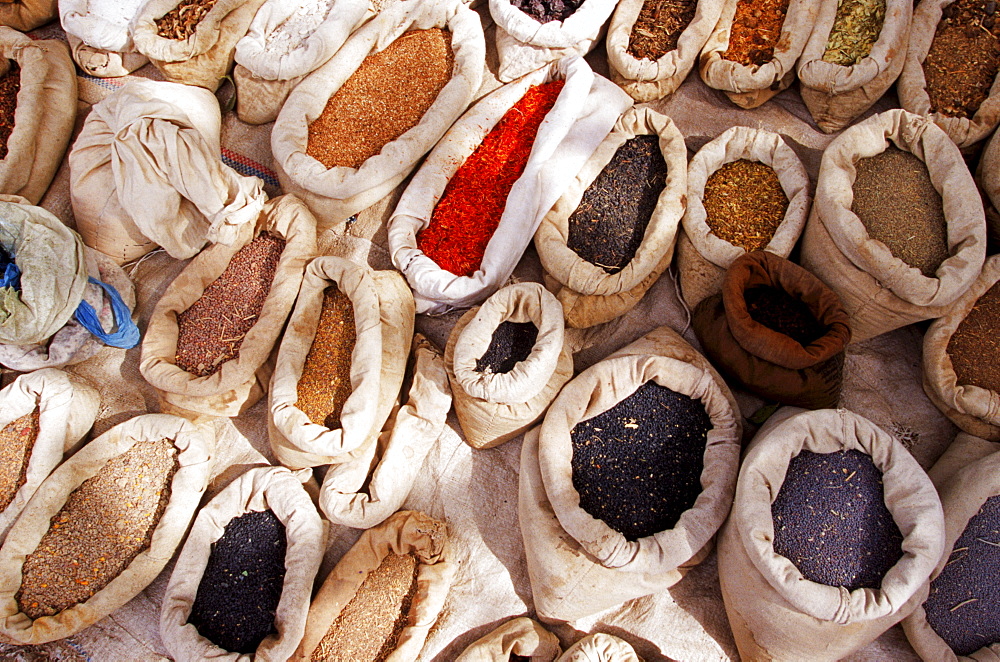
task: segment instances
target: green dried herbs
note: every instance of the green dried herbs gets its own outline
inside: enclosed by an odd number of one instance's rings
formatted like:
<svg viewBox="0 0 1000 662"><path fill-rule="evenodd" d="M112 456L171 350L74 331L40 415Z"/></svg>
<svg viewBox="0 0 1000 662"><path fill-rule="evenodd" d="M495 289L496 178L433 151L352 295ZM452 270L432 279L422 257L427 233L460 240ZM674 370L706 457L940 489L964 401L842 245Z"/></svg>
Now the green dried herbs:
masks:
<svg viewBox="0 0 1000 662"><path fill-rule="evenodd" d="M882 29L886 13L886 0L839 0L837 13L822 59L827 62L844 66L851 66L869 55L874 44L878 39Z"/></svg>

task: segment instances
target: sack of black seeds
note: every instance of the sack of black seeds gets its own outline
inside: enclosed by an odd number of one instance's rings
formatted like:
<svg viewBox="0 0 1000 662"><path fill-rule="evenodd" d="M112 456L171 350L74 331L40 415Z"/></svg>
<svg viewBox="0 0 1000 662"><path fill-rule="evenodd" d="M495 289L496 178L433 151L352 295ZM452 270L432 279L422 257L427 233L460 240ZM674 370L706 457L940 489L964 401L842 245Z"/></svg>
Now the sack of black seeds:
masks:
<svg viewBox="0 0 1000 662"><path fill-rule="evenodd" d="M586 55L594 46L601 35L602 29L616 7L616 0L489 0L490 14L496 25L495 39L499 62L498 78L503 82L510 82L563 57L574 55Z"/></svg>
<svg viewBox="0 0 1000 662"><path fill-rule="evenodd" d="M883 9L867 15L861 13L866 5L861 2L852 3L835 0L824 0L819 6L815 24L796 67L802 98L819 128L828 134L844 128L874 104L892 85L903 69L913 7L911 0L885 0Z"/></svg>
<svg viewBox="0 0 1000 662"><path fill-rule="evenodd" d="M763 15L754 3L743 0L725 0L717 25L703 48L699 60L699 72L703 81L710 87L722 90L732 102L743 108L758 107L792 84L795 78L795 65L803 50L816 20L819 4L813 0L791 0L783 12L775 2Z"/></svg>
<svg viewBox="0 0 1000 662"><path fill-rule="evenodd" d="M161 245L174 259L192 258L207 243L232 244L240 235L242 225L255 222L266 199L259 178L242 176L220 161L221 112L217 98L206 90L192 86L153 81L135 77L93 107L70 153L70 193L77 227L87 245L112 257L119 265L137 259Z"/></svg>
<svg viewBox="0 0 1000 662"><path fill-rule="evenodd" d="M845 350L851 336L848 319L837 296L817 278L798 265L767 251L756 251L737 258L726 272L722 292L704 299L692 313L692 326L705 354L721 372L741 387L767 400L812 409L836 407L840 397Z"/></svg>
<svg viewBox="0 0 1000 662"><path fill-rule="evenodd" d="M374 15L374 8L368 0L317 0L295 4L280 0L267 0L257 11L246 35L236 44L234 78L237 91L237 115L242 121L252 124L262 124L275 120L289 93L301 79L328 61L344 43L352 32Z"/></svg>
<svg viewBox="0 0 1000 662"><path fill-rule="evenodd" d="M889 110L850 127L832 141L823 154L812 211L803 236L800 263L838 294L850 319L853 341L861 341L915 322L943 316L978 277L985 259L986 242L983 206L973 179L956 146L931 120L900 110Z"/></svg>
<svg viewBox="0 0 1000 662"><path fill-rule="evenodd" d="M0 392L0 451L4 460L0 468L3 478L0 493L0 542L41 483L62 460L65 454L75 449L92 427L100 406L100 396L95 388L77 376L55 369L43 369L20 376Z"/></svg>
<svg viewBox="0 0 1000 662"><path fill-rule="evenodd" d="M58 0L14 0L0 3L0 26L8 26L22 32L28 32L58 18Z"/></svg>
<svg viewBox="0 0 1000 662"><path fill-rule="evenodd" d="M180 417L149 413L119 424L88 444L60 466L44 481L10 530L0 553L0 633L20 644L39 644L70 636L109 615L144 590L164 568L185 535L210 477L214 441L211 432Z"/></svg>
<svg viewBox="0 0 1000 662"><path fill-rule="evenodd" d="M694 66L702 49L715 28L724 4L722 0L686 0L661 11L661 4L644 0L620 0L612 17L606 39L606 47L611 78L638 102L651 102L672 94L685 79Z"/></svg>
<svg viewBox="0 0 1000 662"><path fill-rule="evenodd" d="M787 259L803 231L810 209L809 177L802 162L779 134L761 129L737 126L729 129L702 147L691 160L688 169L687 207L682 220L682 230L677 237L676 266L679 275L681 296L691 309L705 298L720 291L726 270L737 257L754 250L766 250Z"/></svg>
<svg viewBox="0 0 1000 662"><path fill-rule="evenodd" d="M247 225L247 234L231 245L216 244L199 253L172 282L158 300L147 325L139 368L144 378L158 391L163 410L182 415L194 413L215 416L235 416L254 405L265 393L274 367L270 358L288 319L301 283L306 264L316 253L315 218L304 204L291 194L268 200L252 229Z"/></svg>
<svg viewBox="0 0 1000 662"><path fill-rule="evenodd" d="M687 157L684 139L672 120L648 107L627 109L535 231L534 243L547 278L545 283L561 302L568 327L584 328L610 321L633 308L671 263L678 228L684 212L687 187Z"/></svg>
<svg viewBox="0 0 1000 662"><path fill-rule="evenodd" d="M116 77L128 75L148 62L147 57L136 51L129 30L129 23L140 9L145 0L118 0L101 2L97 0L62 0L59 4L59 18L68 40L73 58L85 73L98 77Z"/></svg>
<svg viewBox="0 0 1000 662"><path fill-rule="evenodd" d="M514 655L537 662L555 662L562 652L558 637L548 631L538 622L526 617L519 617L509 621L477 640L469 646L456 658L454 662L508 662Z"/></svg>
<svg viewBox="0 0 1000 662"><path fill-rule="evenodd" d="M537 283L519 283L499 289L481 306L472 308L461 317L452 328L445 351L445 361L452 386L456 413L466 443L477 449L492 448L513 439L538 422L561 388L573 375L572 351L565 341L561 306L554 296Z"/></svg>
<svg viewBox="0 0 1000 662"><path fill-rule="evenodd" d="M378 526L364 531L358 541L340 560L319 589L310 607L304 637L291 660L330 659L377 659L382 654L396 662L415 662L445 602L458 567L450 547L446 525L420 512L400 511Z"/></svg>
<svg viewBox="0 0 1000 662"><path fill-rule="evenodd" d="M596 633L584 637L569 648L558 658L558 662L642 662L630 644L626 641L616 636L604 633Z"/></svg>
<svg viewBox="0 0 1000 662"><path fill-rule="evenodd" d="M941 557L944 529L940 501L927 475L902 443L863 417L845 410L806 411L789 407L778 410L758 432L744 455L732 511L720 534L718 554L719 577L728 618L742 659L837 660L868 644L908 614L918 603L915 595Z"/></svg>
<svg viewBox="0 0 1000 662"><path fill-rule="evenodd" d="M369 454L398 400L413 332L414 312L412 296L399 272L374 270L339 257L321 256L308 264L294 309L280 345L268 395L268 431L271 446L279 462L293 469L347 462Z"/></svg>
<svg viewBox="0 0 1000 662"><path fill-rule="evenodd" d="M549 409L541 426L527 433L522 445L518 510L534 604L539 617L546 620L574 621L631 599L668 589L710 553L716 532L730 510L738 471L741 435L740 411L728 388L706 359L670 328L662 326L581 373L564 387Z"/></svg>
<svg viewBox="0 0 1000 662"><path fill-rule="evenodd" d="M479 15L460 2L396 2L353 34L332 58L297 84L283 105L270 136L275 168L284 191L297 193L317 215L322 231L332 226L343 232L349 217L373 205L400 184L470 104L482 81L485 59L485 40ZM447 43L433 47L434 35ZM407 46L415 38L418 46Z"/></svg>
<svg viewBox="0 0 1000 662"><path fill-rule="evenodd" d="M314 580L325 552L326 529L318 511L295 473L283 467L252 468L224 488L199 512L171 574L160 612L160 636L172 658L179 662L248 655L253 659L285 660L294 652L304 632Z"/></svg>

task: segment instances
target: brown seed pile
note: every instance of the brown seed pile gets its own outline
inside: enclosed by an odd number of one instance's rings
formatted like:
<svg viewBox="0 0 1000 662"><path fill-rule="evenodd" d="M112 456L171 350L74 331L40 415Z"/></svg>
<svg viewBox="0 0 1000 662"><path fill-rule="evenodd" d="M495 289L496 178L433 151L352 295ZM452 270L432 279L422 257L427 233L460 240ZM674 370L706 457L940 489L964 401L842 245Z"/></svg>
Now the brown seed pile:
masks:
<svg viewBox="0 0 1000 662"><path fill-rule="evenodd" d="M8 140L14 129L15 123L15 113L17 105L17 98L20 88L20 68L16 62L11 60L8 72L0 78L0 160L8 155Z"/></svg>
<svg viewBox="0 0 1000 662"><path fill-rule="evenodd" d="M245 336L257 321L271 287L279 260L286 243L283 239L263 232L234 255L226 269L220 275L187 310L177 315L179 331L175 364L183 370L199 377L213 375L225 363L238 355Z"/></svg>
<svg viewBox="0 0 1000 662"><path fill-rule="evenodd" d="M359 67L330 98L321 114L309 125L307 153L328 168L339 166L358 167L370 157L379 153L386 144L396 139L419 122L451 77L454 59L450 31L438 28L406 32L382 51L370 54Z"/></svg>
<svg viewBox="0 0 1000 662"><path fill-rule="evenodd" d="M859 159L856 164L857 176L853 186L854 200L851 208L866 228L870 237L884 243L892 254L909 265L918 268L926 277L933 277L938 267L948 256L947 229L941 196L934 187L926 166L919 158L890 144L884 152L871 157Z"/></svg>
<svg viewBox="0 0 1000 662"><path fill-rule="evenodd" d="M923 66L931 110L952 117L973 117L989 93L1000 67L1000 24L997 13L998 6L996 0L957 0L945 7Z"/></svg>
<svg viewBox="0 0 1000 662"><path fill-rule="evenodd" d="M401 633L407 624L407 618L417 586L418 563L414 554L401 555L390 553L364 581L355 595L336 618L312 655L313 662L382 662L395 650Z"/></svg>
<svg viewBox="0 0 1000 662"><path fill-rule="evenodd" d="M726 164L715 171L707 180L703 196L703 203L707 216L706 222L714 234L724 240L749 252L762 249L767 246L783 219L788 206L788 199L773 168L759 162L741 159Z"/></svg>
<svg viewBox="0 0 1000 662"><path fill-rule="evenodd" d="M36 406L32 411L16 419L0 430L0 511L5 510L15 498L17 492L24 483L32 450L38 434L40 409Z"/></svg>
<svg viewBox="0 0 1000 662"><path fill-rule="evenodd" d="M738 0L729 38L728 48L722 55L723 59L734 61L746 66L760 66L771 60L780 35L790 0Z"/></svg>
<svg viewBox="0 0 1000 662"><path fill-rule="evenodd" d="M843 66L851 66L870 54L872 47L880 36L886 12L886 0L840 0L834 23L831 29L825 51L822 60Z"/></svg>
<svg viewBox="0 0 1000 662"><path fill-rule="evenodd" d="M218 0L182 0L179 4L160 18L154 20L158 36L169 39L180 40L186 39L192 35L200 22L213 8Z"/></svg>
<svg viewBox="0 0 1000 662"><path fill-rule="evenodd" d="M302 374L297 386L297 406L313 423L333 429L340 429L340 416L344 405L352 390L350 375L352 355L356 341L356 332L353 303L336 285L325 288L323 302L315 336L305 361Z"/></svg>
<svg viewBox="0 0 1000 662"><path fill-rule="evenodd" d="M52 517L50 527L34 550L25 560L22 571L22 583L15 596L19 609L32 619L56 614L93 596L121 573L138 554L149 547L153 533L170 499L170 483L178 467L177 452L170 439L138 441L127 451L109 461L94 475L73 491L57 514Z"/></svg>
<svg viewBox="0 0 1000 662"><path fill-rule="evenodd" d="M981 296L962 322L958 325L947 346L947 352L950 357L960 385L972 385L1000 393L1000 283L994 285Z"/></svg>
<svg viewBox="0 0 1000 662"><path fill-rule="evenodd" d="M669 52L675 50L681 33L686 29L693 19L697 8L697 0L645 0L631 31L627 53L638 59L657 60Z"/></svg>

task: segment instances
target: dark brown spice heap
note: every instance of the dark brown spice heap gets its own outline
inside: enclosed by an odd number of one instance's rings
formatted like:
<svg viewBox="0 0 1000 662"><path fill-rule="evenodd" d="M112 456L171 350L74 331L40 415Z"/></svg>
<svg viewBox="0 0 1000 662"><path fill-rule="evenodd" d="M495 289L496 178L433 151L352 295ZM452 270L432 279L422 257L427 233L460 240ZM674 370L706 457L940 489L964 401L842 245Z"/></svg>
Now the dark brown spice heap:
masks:
<svg viewBox="0 0 1000 662"><path fill-rule="evenodd" d="M805 347L826 334L827 328L818 321L804 302L779 288L764 286L748 288L744 293L748 312L753 320L777 332L788 336Z"/></svg>
<svg viewBox="0 0 1000 662"><path fill-rule="evenodd" d="M17 492L26 481L26 475L33 447L39 431L39 423L40 411L37 405L32 411L16 419L0 430L0 511L5 510L15 498Z"/></svg>
<svg viewBox="0 0 1000 662"><path fill-rule="evenodd" d="M948 256L947 229L941 196L932 183L926 165L917 157L890 144L884 152L871 157L859 159L856 164L857 175L853 187L854 198L851 210L858 216L871 238L882 241L895 257L920 270L923 275L932 278L940 265Z"/></svg>
<svg viewBox="0 0 1000 662"><path fill-rule="evenodd" d="M50 527L34 550L25 560L22 571L22 583L15 596L19 610L32 619L53 615L89 599L119 575L141 552L149 547L153 533L169 502L172 478L178 467L177 451L169 439L155 441L137 441L129 450L114 458L72 492L63 507L52 517Z"/></svg>
<svg viewBox="0 0 1000 662"><path fill-rule="evenodd" d="M706 222L714 234L724 240L747 251L760 250L767 246L783 219L788 206L788 199L773 168L759 162L742 159L723 165L707 179L703 196L703 204L707 215Z"/></svg>
<svg viewBox="0 0 1000 662"><path fill-rule="evenodd" d="M937 112L947 116L972 118L988 95L1000 67L1000 23L997 19L997 2L993 0L957 0L944 8L942 19L938 25L923 67L932 112Z"/></svg>
<svg viewBox="0 0 1000 662"><path fill-rule="evenodd" d="M192 35L200 22L211 10L218 0L181 0L179 4L160 18L154 20L158 36L169 39L180 40L186 39Z"/></svg>
<svg viewBox="0 0 1000 662"><path fill-rule="evenodd" d="M765 64L773 58L775 47L779 39L790 0L738 0L729 38L728 48L722 55L723 59L734 61L746 66Z"/></svg>
<svg viewBox="0 0 1000 662"><path fill-rule="evenodd" d="M17 104L17 98L20 88L20 68L15 61L11 60L8 72L0 78L0 159L6 158L8 151L8 141L14 129L15 123L15 115Z"/></svg>
<svg viewBox="0 0 1000 662"><path fill-rule="evenodd" d="M534 323L530 322L515 323L508 320L503 322L494 330L490 344L483 356L477 359L476 368L477 372L508 373L519 362L524 360L529 356L537 338L538 330Z"/></svg>
<svg viewBox="0 0 1000 662"><path fill-rule="evenodd" d="M511 0L511 5L527 14L541 23L564 20L573 14L582 5L585 0Z"/></svg>
<svg viewBox="0 0 1000 662"><path fill-rule="evenodd" d="M568 219L568 247L584 259L612 274L620 272L633 258L644 237L645 231L660 195L666 184L667 168L659 148L659 138L655 135L641 135L628 140L616 152L612 159L586 190L577 208Z"/></svg>
<svg viewBox="0 0 1000 662"><path fill-rule="evenodd" d="M531 658L530 656L524 656L513 653L510 653L508 662L530 662Z"/></svg>
<svg viewBox="0 0 1000 662"><path fill-rule="evenodd" d="M333 429L340 429L340 416L344 405L352 390L350 375L352 356L356 341L356 331L353 304L349 297L333 285L325 289L321 312L316 332L304 364L303 371L297 386L297 398L296 407L305 413L311 422Z"/></svg>
<svg viewBox="0 0 1000 662"><path fill-rule="evenodd" d="M286 241L262 231L259 236L239 250L222 273L187 310L177 315L179 331L175 361L179 368L199 377L213 375L225 363L238 355L245 336L257 321L271 286Z"/></svg>
<svg viewBox="0 0 1000 662"><path fill-rule="evenodd" d="M956 374L958 385L972 385L992 391L1000 393L1000 283L996 283L981 296L965 318L959 324L948 343L947 350Z"/></svg>
<svg viewBox="0 0 1000 662"><path fill-rule="evenodd" d="M693 20L697 7L697 0L645 0L631 31L627 53L638 59L657 60L676 48L681 34Z"/></svg>

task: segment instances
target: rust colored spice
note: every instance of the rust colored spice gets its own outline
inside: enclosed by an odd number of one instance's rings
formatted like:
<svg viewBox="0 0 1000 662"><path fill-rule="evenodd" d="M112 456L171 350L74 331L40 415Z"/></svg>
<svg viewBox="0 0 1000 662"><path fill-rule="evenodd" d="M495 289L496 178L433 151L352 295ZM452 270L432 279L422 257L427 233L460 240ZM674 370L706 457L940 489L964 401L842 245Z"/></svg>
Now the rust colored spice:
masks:
<svg viewBox="0 0 1000 662"><path fill-rule="evenodd" d="M1000 23L997 19L997 2L993 0L957 0L945 8L923 66L931 110L946 116L972 118L988 95L1000 67Z"/></svg>
<svg viewBox="0 0 1000 662"><path fill-rule="evenodd" d="M723 59L734 61L746 66L763 65L773 58L775 47L778 41L788 8L789 0L738 0L734 19L731 27L728 48L722 55Z"/></svg>
<svg viewBox="0 0 1000 662"><path fill-rule="evenodd" d="M675 50L681 34L693 20L697 7L697 0L645 0L631 31L627 53L638 59L657 60L669 52Z"/></svg>
<svg viewBox="0 0 1000 662"><path fill-rule="evenodd" d="M352 354L356 341L356 333L353 303L336 285L325 288L321 312L315 336L305 361L302 374L298 383L296 407L305 413L312 423L334 429L340 428L340 416L344 405L352 390L350 375Z"/></svg>
<svg viewBox="0 0 1000 662"><path fill-rule="evenodd" d="M525 169L539 126L553 106L564 85L563 80L555 80L531 88L498 122L453 176L436 206L428 226L417 235L418 248L441 268L459 276L471 276L479 269L487 246L500 222L511 189Z"/></svg>
<svg viewBox="0 0 1000 662"><path fill-rule="evenodd" d="M948 343L947 350L957 377L957 383L961 385L972 385L992 391L1000 393L1000 283L994 285L981 296L965 318L958 326Z"/></svg>
<svg viewBox="0 0 1000 662"><path fill-rule="evenodd" d="M726 241L747 251L760 250L767 246L783 219L788 206L788 201L775 171L763 163L742 159L723 165L708 178L704 189L703 204L707 215L706 222L714 234Z"/></svg>
<svg viewBox="0 0 1000 662"><path fill-rule="evenodd" d="M7 424L0 432L0 511L5 510L15 498L17 492L26 481L26 475L31 453L39 431L39 421L40 411L37 405L32 411Z"/></svg>
<svg viewBox="0 0 1000 662"><path fill-rule="evenodd" d="M200 22L211 10L218 0L182 0L179 4L159 19L154 19L158 36L165 38L177 40L184 40L192 35Z"/></svg>
<svg viewBox="0 0 1000 662"><path fill-rule="evenodd" d="M15 123L15 113L17 105L17 98L20 88L20 66L11 59L9 71L0 78L0 160L8 155L8 141L14 129Z"/></svg>

